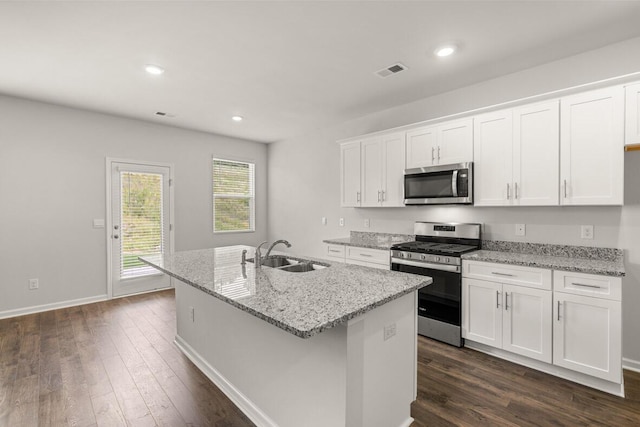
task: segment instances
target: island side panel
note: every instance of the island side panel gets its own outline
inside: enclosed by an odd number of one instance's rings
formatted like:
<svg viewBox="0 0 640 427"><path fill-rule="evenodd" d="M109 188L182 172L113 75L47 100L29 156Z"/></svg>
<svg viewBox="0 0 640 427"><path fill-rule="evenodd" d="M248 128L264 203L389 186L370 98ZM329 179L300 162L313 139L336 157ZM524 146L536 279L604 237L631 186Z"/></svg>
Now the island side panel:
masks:
<svg viewBox="0 0 640 427"><path fill-rule="evenodd" d="M412 423L411 404L416 399L417 345L417 292L413 292L349 321L348 326L348 352L347 423L348 427L407 427Z"/></svg>
<svg viewBox="0 0 640 427"><path fill-rule="evenodd" d="M302 425L311 427L346 426L346 413L347 329L346 325L336 327L307 339L297 337L176 279L177 343L187 343L195 355L187 354L190 358L196 357L206 362L206 366L198 365L258 426L298 427ZM194 307L194 321L191 320L190 307Z"/></svg>

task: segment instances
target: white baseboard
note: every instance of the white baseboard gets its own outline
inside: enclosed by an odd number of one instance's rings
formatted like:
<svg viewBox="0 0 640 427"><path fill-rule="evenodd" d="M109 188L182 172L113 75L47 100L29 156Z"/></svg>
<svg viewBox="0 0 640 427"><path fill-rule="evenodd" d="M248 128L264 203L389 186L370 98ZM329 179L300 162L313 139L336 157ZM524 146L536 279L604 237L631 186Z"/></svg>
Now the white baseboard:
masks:
<svg viewBox="0 0 640 427"><path fill-rule="evenodd" d="M618 396L624 397L624 383L620 384L615 383L561 367L536 360L523 356L500 349L495 348L469 340L465 340L465 347L475 350L521 365L552 375L571 381Z"/></svg>
<svg viewBox="0 0 640 427"><path fill-rule="evenodd" d="M640 372L640 361L630 359L626 358L623 358L623 368L629 370L637 372Z"/></svg>
<svg viewBox="0 0 640 427"><path fill-rule="evenodd" d="M108 295L105 294L96 296L48 304L4 311L0 312L0 319L10 318L20 316L43 312L64 308L87 304L108 300Z"/></svg>
<svg viewBox="0 0 640 427"><path fill-rule="evenodd" d="M177 334L174 342L183 353L223 392L251 421L259 427L278 427L278 425L258 407L198 354L195 350Z"/></svg>

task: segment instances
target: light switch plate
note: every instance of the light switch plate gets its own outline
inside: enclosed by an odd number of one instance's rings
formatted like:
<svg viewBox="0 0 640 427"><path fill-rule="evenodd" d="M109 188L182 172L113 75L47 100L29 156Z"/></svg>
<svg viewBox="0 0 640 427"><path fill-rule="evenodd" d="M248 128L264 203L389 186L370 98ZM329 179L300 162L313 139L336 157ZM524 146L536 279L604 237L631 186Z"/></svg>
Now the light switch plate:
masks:
<svg viewBox="0 0 640 427"><path fill-rule="evenodd" d="M340 226L344 226L345 223L344 218L340 218L339 220L339 224Z"/></svg>
<svg viewBox="0 0 640 427"><path fill-rule="evenodd" d="M326 217L322 217L321 220L322 225L327 225L327 219Z"/></svg>
<svg viewBox="0 0 640 427"><path fill-rule="evenodd" d="M364 227L366 228L370 228L370 219L364 219Z"/></svg>
<svg viewBox="0 0 640 427"><path fill-rule="evenodd" d="M103 219L93 219L93 228L97 229L104 228L105 226L105 220Z"/></svg>
<svg viewBox="0 0 640 427"><path fill-rule="evenodd" d="M515 233L515 235L520 236L525 236L526 232L526 225L524 224L516 224Z"/></svg>

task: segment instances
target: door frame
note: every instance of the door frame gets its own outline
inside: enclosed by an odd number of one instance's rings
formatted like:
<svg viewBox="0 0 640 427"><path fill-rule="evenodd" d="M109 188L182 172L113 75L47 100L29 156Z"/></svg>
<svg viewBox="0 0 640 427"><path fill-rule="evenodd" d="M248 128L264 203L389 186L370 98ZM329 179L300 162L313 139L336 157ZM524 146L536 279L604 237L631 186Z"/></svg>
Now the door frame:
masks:
<svg viewBox="0 0 640 427"><path fill-rule="evenodd" d="M112 207L112 184L111 169L113 163L126 163L134 165L165 167L169 168L169 178L170 182L169 189L169 253L175 252L174 233L174 217L175 213L174 204L174 163L168 163L149 161L137 161L139 160L106 157L105 162L106 193L105 232L107 255L107 295L108 299L113 299L112 266L112 252L113 248L112 229L113 228L111 211ZM173 278L170 277L170 282L172 288L173 286Z"/></svg>

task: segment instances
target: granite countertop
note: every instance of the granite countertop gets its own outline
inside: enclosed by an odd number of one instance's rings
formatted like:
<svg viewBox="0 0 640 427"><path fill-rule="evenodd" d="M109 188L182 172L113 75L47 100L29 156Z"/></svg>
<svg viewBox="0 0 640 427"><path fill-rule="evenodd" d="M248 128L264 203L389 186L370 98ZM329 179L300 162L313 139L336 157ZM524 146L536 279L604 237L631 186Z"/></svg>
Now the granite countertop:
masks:
<svg viewBox="0 0 640 427"><path fill-rule="evenodd" d="M350 231L350 237L323 240L324 243L340 245L366 248L384 250L389 250L392 245L399 243L415 240L415 235L396 234L369 232Z"/></svg>
<svg viewBox="0 0 640 427"><path fill-rule="evenodd" d="M248 250L247 258L253 256L255 248L239 245L218 248L178 252L161 256L140 257L142 261L161 271L284 330L302 338L307 338L338 325L431 283L431 278L423 276L332 262L329 267L304 273L287 272L264 266L258 270L248 261L244 267L240 264L242 250ZM326 264L324 260L317 261Z"/></svg>
<svg viewBox="0 0 640 427"><path fill-rule="evenodd" d="M582 273L621 277L625 276L625 271L623 259L623 251L619 249L540 244L515 242L483 241L481 250L462 255L462 260L470 260L526 266Z"/></svg>

